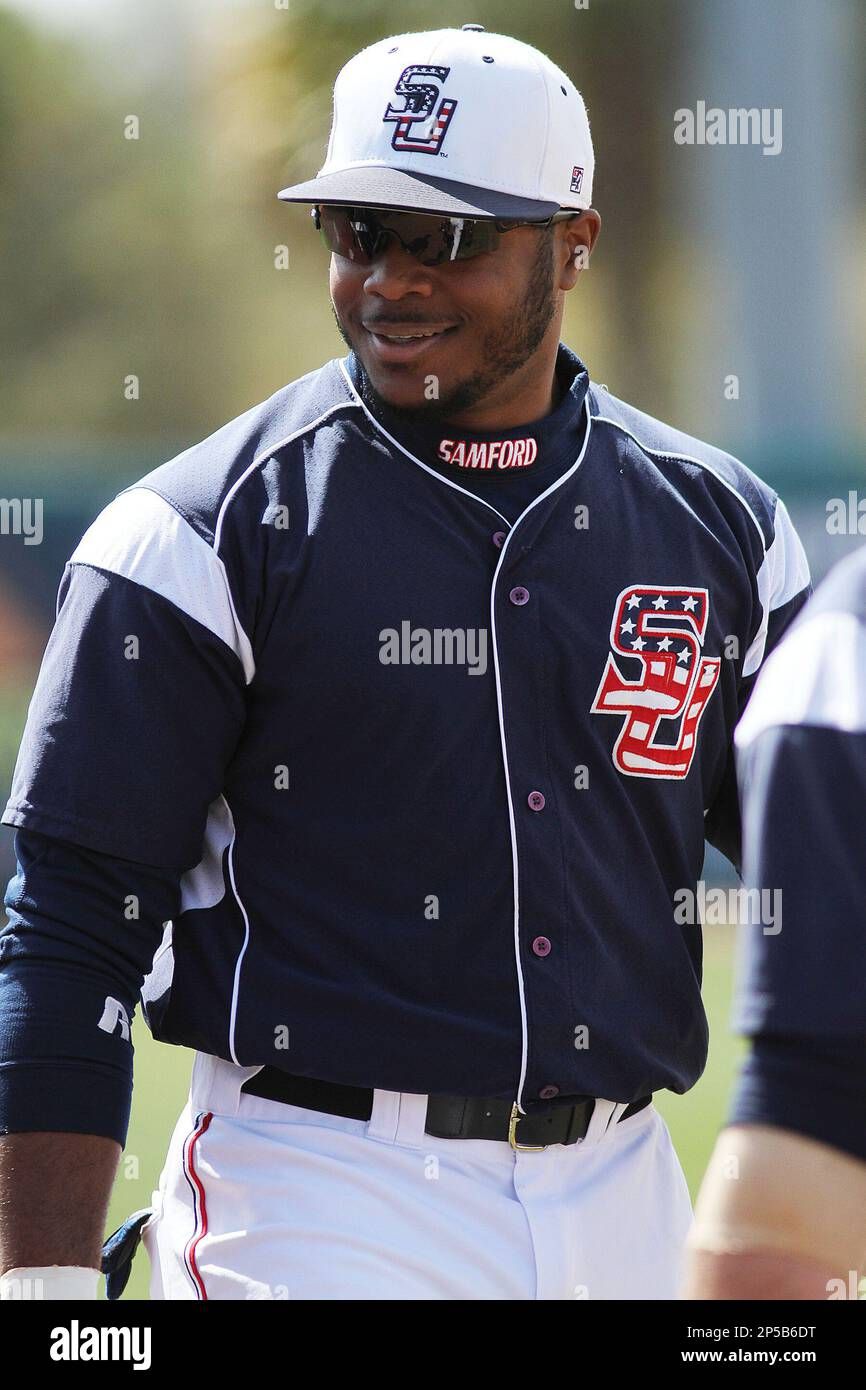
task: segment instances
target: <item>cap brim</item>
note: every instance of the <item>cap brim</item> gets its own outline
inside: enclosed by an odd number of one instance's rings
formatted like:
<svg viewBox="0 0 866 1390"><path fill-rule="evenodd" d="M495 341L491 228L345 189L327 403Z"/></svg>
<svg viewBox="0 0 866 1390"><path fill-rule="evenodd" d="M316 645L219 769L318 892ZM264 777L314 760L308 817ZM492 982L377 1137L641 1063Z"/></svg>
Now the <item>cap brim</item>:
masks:
<svg viewBox="0 0 866 1390"><path fill-rule="evenodd" d="M560 210L558 203L531 200L431 176L380 166L363 166L330 173L281 190L277 196L285 202L335 204L395 208L449 215L510 219L545 220Z"/></svg>

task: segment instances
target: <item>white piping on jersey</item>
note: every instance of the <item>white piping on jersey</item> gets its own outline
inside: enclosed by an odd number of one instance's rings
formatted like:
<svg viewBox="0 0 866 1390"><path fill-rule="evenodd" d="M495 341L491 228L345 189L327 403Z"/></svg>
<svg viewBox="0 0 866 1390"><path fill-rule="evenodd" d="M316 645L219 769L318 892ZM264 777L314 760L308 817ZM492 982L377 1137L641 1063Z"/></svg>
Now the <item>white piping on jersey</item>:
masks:
<svg viewBox="0 0 866 1390"><path fill-rule="evenodd" d="M231 827L231 841L228 848L228 869L233 894L243 917L245 928L243 941L237 957L234 972L229 1024L228 1043L231 1058L236 1065L241 1065L235 1051L235 1038L242 964L250 941L250 924L247 912L237 888L234 865L234 851L236 843L236 835L234 818L227 801L225 801Z"/></svg>
<svg viewBox="0 0 866 1390"><path fill-rule="evenodd" d="M459 492L473 501L479 502L490 510L508 527L511 523L495 507L477 494L465 488L428 465L406 448L378 421L358 394L345 366L345 362L341 360L339 365L357 405L362 409L375 428L397 449L413 462L439 481Z"/></svg>
<svg viewBox="0 0 866 1390"><path fill-rule="evenodd" d="M766 554L767 547L763 532L757 517L748 502L729 481L706 461L683 453L658 449L643 442L621 422L599 415L592 418L598 423L607 423L627 434L638 446L642 451L655 457L696 464L716 477L740 502L750 517L756 528L761 544L762 552Z"/></svg>
<svg viewBox="0 0 866 1390"><path fill-rule="evenodd" d="M354 402L346 400L332 406L318 417L259 453L230 488L220 507L212 544L205 540L174 505L154 487L145 482L134 484L117 495L84 535L68 563L83 563L112 570L161 595L211 631L233 650L241 663L247 686L252 682L256 670L251 641L238 615L227 569L219 551L222 528L228 506L247 477L287 444L316 427L337 410L356 407ZM219 604L199 602L200 598L214 599L213 585L195 583L184 586L183 594L174 592L171 586L159 582L162 577L153 566L154 556L139 552L131 557L120 554L121 543L128 543L129 531L102 520L102 516L128 505L124 500L145 492L157 500L156 513L170 512L176 542L182 536L187 543L185 553L194 559L207 557L204 564L196 566L201 573L214 565L221 579L220 587L232 619L214 627L213 614L219 612Z"/></svg>
<svg viewBox="0 0 866 1390"><path fill-rule="evenodd" d="M516 825L509 767L496 628L495 604L496 584L512 537L522 521L530 512L567 481L576 471L585 457L589 442L593 417L589 410L588 391L584 398L584 409L587 421L583 444L577 458L570 468L556 479L520 513L504 540L491 586L491 643L493 652L499 724L506 786L512 853L514 904L514 943L521 1016L522 1047L521 1066L516 1099L518 1110L523 1114L522 1097L528 1058L528 1027L525 998L525 987L521 959L519 925L519 885Z"/></svg>
<svg viewBox="0 0 866 1390"><path fill-rule="evenodd" d="M218 550L226 511L238 490L254 470L273 457L276 452L319 425L338 410L349 408L355 409L360 402L345 400L334 404L313 420L271 445L258 454L234 483L223 500L218 514L213 543L214 551Z"/></svg>

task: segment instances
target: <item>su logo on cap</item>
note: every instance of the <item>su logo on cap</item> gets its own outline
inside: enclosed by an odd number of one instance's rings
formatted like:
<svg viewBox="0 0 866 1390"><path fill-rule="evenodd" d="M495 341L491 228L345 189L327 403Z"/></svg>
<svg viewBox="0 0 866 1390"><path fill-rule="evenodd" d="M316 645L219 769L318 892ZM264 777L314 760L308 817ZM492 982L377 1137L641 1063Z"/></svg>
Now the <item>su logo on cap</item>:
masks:
<svg viewBox="0 0 866 1390"><path fill-rule="evenodd" d="M404 69L394 88L395 93L405 99L405 106L401 111L389 103L382 120L396 122L391 142L392 148L398 151L438 154L448 127L458 104L456 99L442 98L435 116L432 130L426 134L419 132L413 135L413 127L420 123L429 123L440 94L440 85L416 80L431 77L437 78L439 84L444 83L450 72L450 67L430 65L413 65Z"/></svg>

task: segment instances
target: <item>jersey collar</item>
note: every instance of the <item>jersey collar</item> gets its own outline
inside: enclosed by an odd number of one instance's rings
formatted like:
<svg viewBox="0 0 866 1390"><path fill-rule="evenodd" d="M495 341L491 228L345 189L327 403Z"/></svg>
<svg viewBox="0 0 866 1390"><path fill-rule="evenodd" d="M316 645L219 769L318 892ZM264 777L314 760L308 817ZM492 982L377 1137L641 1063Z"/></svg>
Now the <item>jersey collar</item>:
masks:
<svg viewBox="0 0 866 1390"><path fill-rule="evenodd" d="M565 391L556 407L541 419L501 431L470 431L440 422L430 424L407 421L403 415L370 398L359 361L352 350L344 360L346 372L367 410L407 452L452 482L474 486L477 479L479 493L486 479L520 477L530 472L537 478L553 476L574 461L576 440L584 433L583 407L590 378L585 365L567 345L559 343L555 371Z"/></svg>

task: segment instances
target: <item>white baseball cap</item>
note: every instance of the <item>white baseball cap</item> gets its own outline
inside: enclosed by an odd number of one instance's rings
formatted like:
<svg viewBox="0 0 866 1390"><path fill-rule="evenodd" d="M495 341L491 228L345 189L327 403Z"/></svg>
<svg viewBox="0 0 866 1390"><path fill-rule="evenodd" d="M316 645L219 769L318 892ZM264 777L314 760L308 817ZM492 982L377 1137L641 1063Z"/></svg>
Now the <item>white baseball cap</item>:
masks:
<svg viewBox="0 0 866 1390"><path fill-rule="evenodd" d="M591 206L594 157L584 100L567 75L538 50L509 36L486 32L480 24L466 26L392 36L363 49L342 68L335 81L332 125L325 163L315 178L283 189L277 196L283 201L388 207L483 218L544 220L561 209L585 210Z"/></svg>

